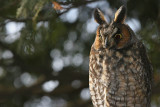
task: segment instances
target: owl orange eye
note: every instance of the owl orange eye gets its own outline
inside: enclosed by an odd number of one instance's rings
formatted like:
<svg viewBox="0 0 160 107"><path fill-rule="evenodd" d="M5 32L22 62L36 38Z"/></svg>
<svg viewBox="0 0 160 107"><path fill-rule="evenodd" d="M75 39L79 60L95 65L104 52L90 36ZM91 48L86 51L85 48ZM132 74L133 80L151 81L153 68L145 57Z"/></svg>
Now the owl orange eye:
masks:
<svg viewBox="0 0 160 107"><path fill-rule="evenodd" d="M116 34L114 38L117 40L122 39L122 34Z"/></svg>

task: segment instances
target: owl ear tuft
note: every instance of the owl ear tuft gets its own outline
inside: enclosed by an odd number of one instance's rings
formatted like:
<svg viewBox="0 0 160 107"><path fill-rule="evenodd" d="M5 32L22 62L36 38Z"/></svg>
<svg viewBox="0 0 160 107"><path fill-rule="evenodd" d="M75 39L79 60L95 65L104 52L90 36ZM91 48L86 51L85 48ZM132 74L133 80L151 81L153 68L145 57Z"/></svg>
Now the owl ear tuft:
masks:
<svg viewBox="0 0 160 107"><path fill-rule="evenodd" d="M126 16L126 8L123 4L116 12L115 15L114 22L119 23L124 23Z"/></svg>
<svg viewBox="0 0 160 107"><path fill-rule="evenodd" d="M96 8L94 11L94 18L97 23L101 25L104 23L107 23L103 13L102 13L100 9Z"/></svg>

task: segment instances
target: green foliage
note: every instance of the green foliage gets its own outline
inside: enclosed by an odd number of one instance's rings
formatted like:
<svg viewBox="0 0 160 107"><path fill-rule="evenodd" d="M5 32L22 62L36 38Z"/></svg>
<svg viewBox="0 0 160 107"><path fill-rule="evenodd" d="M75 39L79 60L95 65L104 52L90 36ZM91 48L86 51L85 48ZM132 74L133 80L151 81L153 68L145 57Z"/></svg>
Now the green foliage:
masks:
<svg viewBox="0 0 160 107"><path fill-rule="evenodd" d="M17 14L16 12L17 16L17 18L25 18L32 17L33 20L37 20L35 19L37 18L39 13L42 9L44 5L48 0L31 0L33 1L25 0L21 0L20 6L17 10Z"/></svg>

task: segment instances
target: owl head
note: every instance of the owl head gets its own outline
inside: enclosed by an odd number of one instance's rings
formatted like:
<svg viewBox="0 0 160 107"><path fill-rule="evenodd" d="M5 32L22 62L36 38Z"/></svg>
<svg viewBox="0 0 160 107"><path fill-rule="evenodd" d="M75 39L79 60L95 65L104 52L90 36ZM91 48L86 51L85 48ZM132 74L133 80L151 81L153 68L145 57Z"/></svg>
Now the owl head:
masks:
<svg viewBox="0 0 160 107"><path fill-rule="evenodd" d="M104 15L100 9L95 9L94 13L94 17L95 21L99 24L99 27L98 27L96 36L94 44L94 48L98 50L101 49L111 49L118 50L126 48L132 45L136 39L134 32L133 32L129 26L125 24L126 14L126 10L125 6L122 6L116 11L114 19L110 22L112 23L108 23L105 18Z"/></svg>

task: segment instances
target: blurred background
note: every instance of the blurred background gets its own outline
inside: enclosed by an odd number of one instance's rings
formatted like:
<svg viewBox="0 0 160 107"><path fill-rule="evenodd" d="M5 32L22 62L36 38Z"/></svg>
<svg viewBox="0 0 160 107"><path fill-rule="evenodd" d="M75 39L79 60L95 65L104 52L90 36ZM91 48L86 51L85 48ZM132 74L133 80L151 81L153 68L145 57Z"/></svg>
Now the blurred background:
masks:
<svg viewBox="0 0 160 107"><path fill-rule="evenodd" d="M0 107L92 107L88 86L88 68L90 48L94 40L96 29L98 25L93 18L93 14L94 8L100 8L104 13L109 23L114 17L115 11L123 4L127 6L127 17L126 22L135 32L137 36L145 45L154 69L154 73L152 101L152 107L160 107L160 0L84 0L0 0Z"/></svg>

